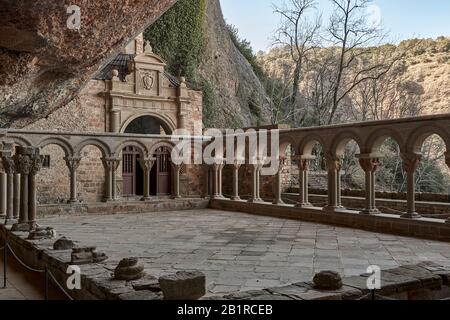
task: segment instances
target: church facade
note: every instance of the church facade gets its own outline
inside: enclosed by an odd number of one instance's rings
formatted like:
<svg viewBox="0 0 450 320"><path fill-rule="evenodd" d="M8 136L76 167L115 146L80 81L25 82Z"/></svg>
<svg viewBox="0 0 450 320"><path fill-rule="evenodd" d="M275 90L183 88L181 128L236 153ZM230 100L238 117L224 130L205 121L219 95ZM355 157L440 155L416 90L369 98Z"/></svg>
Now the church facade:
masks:
<svg viewBox="0 0 450 320"><path fill-rule="evenodd" d="M108 133L150 135L160 136L165 142L154 152L155 164L152 169L149 181L144 182L141 154L135 146L128 146L122 150L121 168L117 169L116 192L123 198L136 199L142 197L145 188L144 183L149 183L151 197L160 198L169 197L172 192L173 180L170 161L171 144L170 136L176 129L184 129L190 134L202 135L202 92L190 89L185 79L174 77L165 71L165 62L153 52L150 44L144 44L142 33L110 62L97 73L74 101L43 119L25 128L29 130L91 133L95 134ZM51 144L41 149L44 156L43 168L38 175L38 201L42 204L66 203L69 195L68 168L62 149L56 145ZM83 156L78 169L77 187L80 202L97 202L103 200L105 184L105 173L100 150L91 144L82 149ZM200 168L193 166L183 166L181 170L180 183L181 193L185 196L198 197L204 193L202 182L204 178Z"/></svg>

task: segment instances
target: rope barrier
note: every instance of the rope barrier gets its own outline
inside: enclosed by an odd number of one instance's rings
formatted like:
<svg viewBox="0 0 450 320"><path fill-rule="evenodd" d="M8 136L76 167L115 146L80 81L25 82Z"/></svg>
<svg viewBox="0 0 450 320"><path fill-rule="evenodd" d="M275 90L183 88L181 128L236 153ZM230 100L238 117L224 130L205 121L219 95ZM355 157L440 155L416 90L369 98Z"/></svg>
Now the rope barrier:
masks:
<svg viewBox="0 0 450 320"><path fill-rule="evenodd" d="M64 294L65 296L71 300L75 300L66 291L60 284L55 277L48 269L45 265L44 270L41 270L33 268L24 263L16 254L10 246L6 242L6 245L2 248L0 250L5 250L5 255L6 253L6 249L10 251L15 259L24 267L29 270L36 273L42 274L44 273L45 280L44 287L44 292L45 300L48 300L48 276L50 276L53 281L57 286ZM4 287L6 287L6 269L5 267L4 274L5 280ZM6 262L6 258L5 261L3 262Z"/></svg>
<svg viewBox="0 0 450 320"><path fill-rule="evenodd" d="M43 270L34 269L34 268L28 266L19 258L17 256L10 246L7 243L6 245L7 247L14 257L22 266L31 271L37 273L44 273L45 271L45 269Z"/></svg>
<svg viewBox="0 0 450 320"><path fill-rule="evenodd" d="M48 273L53 280L53 281L60 289L66 296L70 300L74 300L65 290L59 283L54 276L49 270Z"/></svg>

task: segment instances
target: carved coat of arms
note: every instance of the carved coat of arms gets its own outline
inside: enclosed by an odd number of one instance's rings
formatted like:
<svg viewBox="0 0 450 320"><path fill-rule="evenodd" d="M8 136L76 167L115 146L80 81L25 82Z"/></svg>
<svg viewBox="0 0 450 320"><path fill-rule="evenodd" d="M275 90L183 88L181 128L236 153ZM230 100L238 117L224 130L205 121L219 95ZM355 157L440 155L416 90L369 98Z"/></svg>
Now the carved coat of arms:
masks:
<svg viewBox="0 0 450 320"><path fill-rule="evenodd" d="M154 78L151 72L143 72L141 75L141 79L142 87L147 90L151 90L153 88L154 82Z"/></svg>

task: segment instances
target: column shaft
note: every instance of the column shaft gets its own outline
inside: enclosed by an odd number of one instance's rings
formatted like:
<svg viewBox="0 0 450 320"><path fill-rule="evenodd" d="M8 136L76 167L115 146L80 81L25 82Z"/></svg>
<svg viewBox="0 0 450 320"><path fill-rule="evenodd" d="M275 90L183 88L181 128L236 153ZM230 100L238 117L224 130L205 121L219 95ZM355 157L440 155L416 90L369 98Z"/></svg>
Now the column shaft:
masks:
<svg viewBox="0 0 450 320"><path fill-rule="evenodd" d="M14 189L13 196L13 205L14 219L18 219L19 218L20 210L20 200L21 180L21 175L16 173L15 175L14 173L14 181L13 185Z"/></svg>
<svg viewBox="0 0 450 320"><path fill-rule="evenodd" d="M78 203L77 188L77 174L76 170L75 170L70 173L70 203Z"/></svg>
<svg viewBox="0 0 450 320"><path fill-rule="evenodd" d="M173 195L172 195L174 199L178 199L181 198L180 189L180 177L181 165L178 165L172 164L174 177L173 191Z"/></svg>
<svg viewBox="0 0 450 320"><path fill-rule="evenodd" d="M8 173L7 176L7 206L6 210L7 218L6 216L7 223L12 220L14 219L14 173Z"/></svg>
<svg viewBox="0 0 450 320"><path fill-rule="evenodd" d="M282 182L282 176L281 175L283 171L284 159L280 159L277 173L274 178L273 191L274 197L273 204L277 205L281 205L285 203L284 202L281 196Z"/></svg>
<svg viewBox="0 0 450 320"><path fill-rule="evenodd" d="M30 173L29 178L28 199L29 203L28 214L28 222L30 226L30 230L34 228L36 223L37 207L36 186L36 174L34 173Z"/></svg>
<svg viewBox="0 0 450 320"><path fill-rule="evenodd" d="M4 172L0 172L0 217L6 217L7 207L7 182L6 173Z"/></svg>
<svg viewBox="0 0 450 320"><path fill-rule="evenodd" d="M407 154L403 154L401 155L403 163L403 168L406 173L407 177L407 212L401 216L403 218L407 218L412 219L422 217L416 212L415 197L415 174L420 164L421 158L422 160L422 155L414 153L409 153Z"/></svg>
<svg viewBox="0 0 450 320"><path fill-rule="evenodd" d="M20 207L19 218L18 223L21 224L28 223L28 219L29 189L28 191L29 185L28 186L29 179L28 181L29 175L27 174L21 173L20 202Z"/></svg>
<svg viewBox="0 0 450 320"><path fill-rule="evenodd" d="M239 196L239 170L241 165L237 163L236 162L233 166L233 189L233 194L231 200L237 201L241 200Z"/></svg>
<svg viewBox="0 0 450 320"><path fill-rule="evenodd" d="M375 180L375 173L380 163L379 155L375 158L373 154L362 154L357 156L359 159L359 163L365 173L365 189L366 205L365 209L360 212L363 214L378 214L380 213L376 206Z"/></svg>
<svg viewBox="0 0 450 320"><path fill-rule="evenodd" d="M328 159L327 158L328 174L328 205L323 209L326 211L332 211L332 212L337 210L342 209L341 200L341 189L340 191L341 185L340 181L341 159L339 158L333 157Z"/></svg>

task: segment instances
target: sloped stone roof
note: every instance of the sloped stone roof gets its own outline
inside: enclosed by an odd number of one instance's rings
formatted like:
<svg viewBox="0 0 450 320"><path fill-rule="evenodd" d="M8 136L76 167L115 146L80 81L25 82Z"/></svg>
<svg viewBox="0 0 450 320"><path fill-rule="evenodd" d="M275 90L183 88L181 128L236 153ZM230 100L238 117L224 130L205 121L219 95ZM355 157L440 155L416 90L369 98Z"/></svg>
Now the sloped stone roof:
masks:
<svg viewBox="0 0 450 320"><path fill-rule="evenodd" d="M131 72L128 69L128 62L133 60L136 54L128 54L120 53L109 63L98 72L93 78L95 80L111 80L112 70L118 70L119 74L119 78L121 81L125 81L125 77ZM168 80L171 87L179 87L180 81L174 76L164 71L164 75Z"/></svg>

